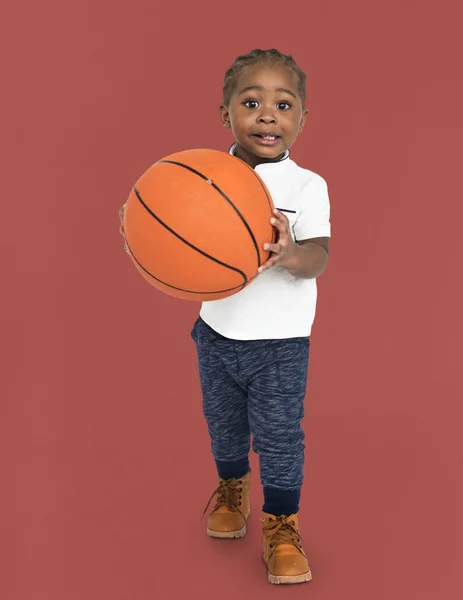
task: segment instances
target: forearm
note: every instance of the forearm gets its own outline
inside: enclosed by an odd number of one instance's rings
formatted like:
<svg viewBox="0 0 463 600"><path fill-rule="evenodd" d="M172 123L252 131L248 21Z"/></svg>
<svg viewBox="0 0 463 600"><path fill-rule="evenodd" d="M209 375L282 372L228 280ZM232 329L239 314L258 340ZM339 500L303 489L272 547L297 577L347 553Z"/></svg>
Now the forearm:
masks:
<svg viewBox="0 0 463 600"><path fill-rule="evenodd" d="M329 258L328 252L323 247L316 243L306 243L302 244L295 244L294 255L284 268L292 275L297 278L312 279L318 277L323 273L327 266Z"/></svg>

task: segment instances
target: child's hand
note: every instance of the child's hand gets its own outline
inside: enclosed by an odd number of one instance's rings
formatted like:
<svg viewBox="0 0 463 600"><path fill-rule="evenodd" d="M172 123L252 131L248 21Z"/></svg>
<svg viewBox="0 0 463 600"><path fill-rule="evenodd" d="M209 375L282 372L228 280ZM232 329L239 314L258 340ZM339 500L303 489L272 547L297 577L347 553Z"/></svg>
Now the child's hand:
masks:
<svg viewBox="0 0 463 600"><path fill-rule="evenodd" d="M124 248L126 252L130 255L130 252L126 241L125 234L123 226L123 221L125 208L126 204L124 204L119 210L120 223L120 227L119 231L120 233L124 239Z"/></svg>
<svg viewBox="0 0 463 600"><path fill-rule="evenodd" d="M276 244L268 243L264 244L264 250L270 250L272 254L267 262L258 269L259 274L275 265L285 268L290 265L295 256L297 249L297 245L292 238L291 234L289 221L286 215L275 209L274 216L270 222L278 231L278 240Z"/></svg>
<svg viewBox="0 0 463 600"><path fill-rule="evenodd" d="M120 227L119 231L124 237L123 221L125 208L126 204L123 204L119 210L120 223Z"/></svg>

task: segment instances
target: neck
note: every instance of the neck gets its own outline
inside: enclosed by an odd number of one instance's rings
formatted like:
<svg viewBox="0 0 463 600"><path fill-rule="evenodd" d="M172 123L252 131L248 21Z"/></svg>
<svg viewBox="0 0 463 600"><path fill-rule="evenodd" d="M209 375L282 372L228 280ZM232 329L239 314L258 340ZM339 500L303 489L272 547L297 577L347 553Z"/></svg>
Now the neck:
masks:
<svg viewBox="0 0 463 600"><path fill-rule="evenodd" d="M242 147L237 143L233 154L245 162L254 169L258 164L278 162L284 157L285 153L280 154L274 158L265 158L257 156L249 152Z"/></svg>

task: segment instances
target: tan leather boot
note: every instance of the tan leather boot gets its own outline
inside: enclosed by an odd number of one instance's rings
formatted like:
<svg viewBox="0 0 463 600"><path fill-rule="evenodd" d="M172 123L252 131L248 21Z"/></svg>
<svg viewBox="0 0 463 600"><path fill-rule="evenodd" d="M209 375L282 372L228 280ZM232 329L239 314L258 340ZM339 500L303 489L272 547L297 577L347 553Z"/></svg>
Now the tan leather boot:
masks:
<svg viewBox="0 0 463 600"><path fill-rule="evenodd" d="M277 517L262 511L261 518L263 533L263 557L268 569L268 581L273 584L292 584L310 581L312 577L306 556L301 544L301 538L299 533L298 516L294 514L287 517L283 515Z"/></svg>
<svg viewBox="0 0 463 600"><path fill-rule="evenodd" d="M216 502L212 511L208 517L207 526L207 534L212 537L223 538L242 538L246 533L246 523L250 513L250 471L245 476L239 479L234 479L224 480L219 477L219 485L212 495L204 511L203 516L206 512L214 496L216 496Z"/></svg>

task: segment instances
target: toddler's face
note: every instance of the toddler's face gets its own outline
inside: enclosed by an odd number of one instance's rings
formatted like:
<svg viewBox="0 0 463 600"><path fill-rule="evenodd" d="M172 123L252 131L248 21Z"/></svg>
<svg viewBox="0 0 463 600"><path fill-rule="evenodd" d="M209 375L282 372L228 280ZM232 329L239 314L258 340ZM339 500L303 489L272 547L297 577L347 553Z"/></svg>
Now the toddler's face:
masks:
<svg viewBox="0 0 463 600"><path fill-rule="evenodd" d="M231 128L237 143L236 155L253 167L259 163L279 160L283 153L293 145L298 135L303 129L307 115L298 92L298 77L292 70L283 66L263 65L248 66L238 77L228 106L221 105L221 114L223 125Z"/></svg>

